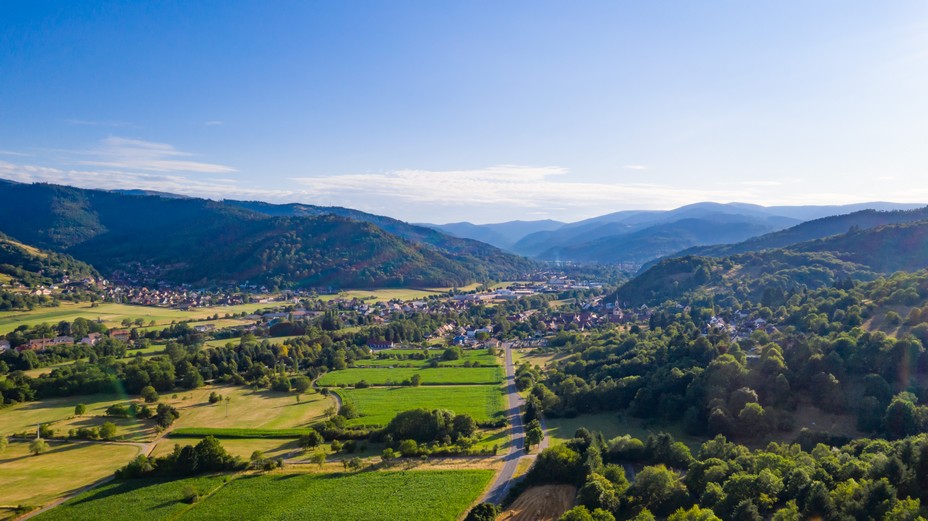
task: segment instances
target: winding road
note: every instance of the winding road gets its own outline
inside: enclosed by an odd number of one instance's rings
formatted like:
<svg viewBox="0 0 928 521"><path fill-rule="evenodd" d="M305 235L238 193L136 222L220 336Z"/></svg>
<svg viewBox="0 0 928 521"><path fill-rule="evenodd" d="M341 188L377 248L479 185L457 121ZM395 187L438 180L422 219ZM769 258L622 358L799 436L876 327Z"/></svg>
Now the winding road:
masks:
<svg viewBox="0 0 928 521"><path fill-rule="evenodd" d="M513 477L522 458L532 459L536 455L526 453L524 449L524 439L525 431L521 414L521 408L524 402L518 391L515 381L511 342L504 343L505 355L507 408L506 414L511 426L511 439L508 452L503 456L503 466L490 489L480 501L484 502L498 504L502 503L513 483ZM544 439L538 449L542 450L547 446L548 440L546 433Z"/></svg>

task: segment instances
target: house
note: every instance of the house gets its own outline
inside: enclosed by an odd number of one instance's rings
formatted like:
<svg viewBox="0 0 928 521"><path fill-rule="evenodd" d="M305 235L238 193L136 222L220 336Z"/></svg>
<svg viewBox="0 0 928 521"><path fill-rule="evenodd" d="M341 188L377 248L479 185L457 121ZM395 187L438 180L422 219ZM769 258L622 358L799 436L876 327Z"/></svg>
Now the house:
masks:
<svg viewBox="0 0 928 521"><path fill-rule="evenodd" d="M119 329L115 330L109 330L109 336L114 339L119 341L128 342L130 339L130 330Z"/></svg>
<svg viewBox="0 0 928 521"><path fill-rule="evenodd" d="M0 340L0 353L1 353L10 349L11 347L10 342L6 340Z"/></svg>
<svg viewBox="0 0 928 521"><path fill-rule="evenodd" d="M369 340L367 344L371 350L380 350L393 348L395 344L393 342L387 341Z"/></svg>
<svg viewBox="0 0 928 521"><path fill-rule="evenodd" d="M210 332L215 330L215 325L211 324L206 324L204 325L198 325L194 326L194 330L201 333Z"/></svg>
<svg viewBox="0 0 928 521"><path fill-rule="evenodd" d="M90 333L82 339L80 343L85 344L92 346L96 345L102 337L102 334L94 332Z"/></svg>
<svg viewBox="0 0 928 521"><path fill-rule="evenodd" d="M53 339L52 343L55 344L71 344L75 343L75 341L74 337L68 336L58 336Z"/></svg>

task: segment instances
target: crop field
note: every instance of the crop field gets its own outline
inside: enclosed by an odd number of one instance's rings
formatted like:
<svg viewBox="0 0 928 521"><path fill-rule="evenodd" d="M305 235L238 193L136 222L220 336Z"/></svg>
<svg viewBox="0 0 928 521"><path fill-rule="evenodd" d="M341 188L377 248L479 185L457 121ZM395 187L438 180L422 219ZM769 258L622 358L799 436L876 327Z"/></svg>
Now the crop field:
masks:
<svg viewBox="0 0 928 521"><path fill-rule="evenodd" d="M189 487L202 497L214 492L228 480L228 476L205 476L172 481L166 481L162 479L139 479L111 482L83 494L34 518L43 521L94 521L102 519L144 519L149 520L172 519L191 506L181 500L185 490Z"/></svg>
<svg viewBox="0 0 928 521"><path fill-rule="evenodd" d="M75 489L85 486L110 475L118 468L132 460L140 451L136 446L128 445L50 442L50 451L33 457L28 451L28 442L11 442L7 450L0 454L0 505L18 505L41 506L58 498ZM0 520L3 514L0 510Z"/></svg>
<svg viewBox="0 0 928 521"><path fill-rule="evenodd" d="M364 472L353 474L318 474L278 473L229 479L221 476L184 479L170 482L151 480L133 480L108 484L86 493L35 519L43 521L66 520L73 521L107 519L142 519L219 520L234 519L269 520L312 519L316 521L366 520L371 521L429 520L434 521L454 521L465 511L489 483L494 472L487 470ZM191 505L182 501L183 491L191 486L202 498Z"/></svg>
<svg viewBox="0 0 928 521"><path fill-rule="evenodd" d="M497 384L501 382L503 377L502 367L491 367L469 368L458 367L444 368L350 368L345 370L329 372L320 378L317 383L322 386L353 385L362 380L372 385L397 385L417 374L421 377L421 385L458 384Z"/></svg>
<svg viewBox="0 0 928 521"><path fill-rule="evenodd" d="M258 309L270 307L274 304L263 304L253 303L234 306L224 306L204 308L189 311L147 306L141 306L111 303L102 303L93 308L90 303L62 303L59 307L39 308L29 311L16 311L0 312L0 334L5 334L22 325L32 326L43 323L56 324L63 320L72 321L76 318L81 317L91 320L101 320L108 326L118 326L123 319L127 318L131 320L142 319L147 326L153 319L157 325L163 326L175 322L190 320L202 320L217 314L221 317L228 313L252 312Z"/></svg>
<svg viewBox="0 0 928 521"><path fill-rule="evenodd" d="M460 414L465 413L470 415L478 421L488 421L502 417L503 405L503 390L497 385L475 385L471 386L440 386L354 389L338 389L338 394L346 401L354 402L362 416L348 421L349 425L386 425L397 413L415 408L438 409L448 409Z"/></svg>
<svg viewBox="0 0 928 521"><path fill-rule="evenodd" d="M439 358L439 363L443 366L460 366L466 363L477 363L488 366L501 364L501 358L487 353L485 349L464 351L464 355L461 359L449 361L440 360L441 351L429 351L432 358ZM429 360L412 359L402 358L382 358L376 357L372 359L364 359L355 361L355 365L361 367L365 366L382 367L401 367L405 366L414 367L422 367L428 364ZM412 353L421 353L421 350L417 351L413 350L402 350L404 355ZM386 354L396 353L401 350L389 350L382 352Z"/></svg>

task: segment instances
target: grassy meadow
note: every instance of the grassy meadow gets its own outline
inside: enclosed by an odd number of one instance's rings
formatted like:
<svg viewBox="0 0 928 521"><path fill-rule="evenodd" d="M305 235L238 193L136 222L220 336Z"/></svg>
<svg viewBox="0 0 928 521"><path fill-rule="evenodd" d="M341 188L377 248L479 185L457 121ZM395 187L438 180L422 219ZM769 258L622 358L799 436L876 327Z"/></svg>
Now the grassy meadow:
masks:
<svg viewBox="0 0 928 521"><path fill-rule="evenodd" d="M497 384L501 382L503 377L502 367L491 367L469 368L458 367L420 368L382 368L352 368L326 373L316 382L322 386L353 385L362 380L372 385L397 385L404 380L410 379L414 375L418 374L421 379L421 385L459 384Z"/></svg>
<svg viewBox="0 0 928 521"><path fill-rule="evenodd" d="M398 358L386 358L374 357L376 358L357 360L354 366L363 367L425 367L429 362L429 360ZM467 363L478 363L481 365L501 365L501 357L488 354L484 348L479 350L474 350L464 351L464 356L457 360L448 361L438 360L442 366L461 366ZM441 351L430 351L432 357L440 358ZM411 350L402 350L407 352L404 354L417 353L421 353L421 350L417 351ZM383 353L389 354L401 350L388 350Z"/></svg>
<svg viewBox="0 0 928 521"><path fill-rule="evenodd" d="M42 323L55 324L63 320L70 321L80 317L92 320L101 320L109 327L118 327L123 319L127 318L131 320L142 319L146 326L152 321L161 326L169 325L173 322L204 320L217 314L222 317L226 314L249 312L273 306L273 304L252 303L233 306L222 306L202 308L187 311L149 306L143 306L112 303L100 303L93 308L88 302L76 303L66 302L57 307L45 307L27 311L10 311L0 312L0 334L9 333L21 325L35 326ZM217 323L213 321L207 323Z"/></svg>
<svg viewBox="0 0 928 521"><path fill-rule="evenodd" d="M28 442L11 442L6 450L0 454L0 504L5 506L18 505L41 506L61 497L72 491L111 475L118 468L126 464L139 454L139 449L133 445L98 444L88 443L65 443L52 441L48 452L35 456L28 452ZM0 510L0 520L3 514Z"/></svg>
<svg viewBox="0 0 928 521"><path fill-rule="evenodd" d="M459 518L486 487L493 475L491 470L434 470L398 472L363 472L348 474L277 473L229 478L223 476L190 478L171 482L152 480L134 480L110 483L84 494L36 518L42 521L66 520L73 521L106 519L187 520L224 520L231 519L272 520L311 519L315 521L340 521L344 520L391 521L413 520L452 521ZM188 486L200 494L200 500L192 504L181 501Z"/></svg>
<svg viewBox="0 0 928 521"><path fill-rule="evenodd" d="M494 385L474 385L470 386L443 386L349 389L340 389L336 392L346 401L354 403L362 416L348 421L349 425L386 425L397 413L415 408L438 409L448 409L458 413L467 413L479 421L488 421L501 417L503 409L503 393L501 387Z"/></svg>

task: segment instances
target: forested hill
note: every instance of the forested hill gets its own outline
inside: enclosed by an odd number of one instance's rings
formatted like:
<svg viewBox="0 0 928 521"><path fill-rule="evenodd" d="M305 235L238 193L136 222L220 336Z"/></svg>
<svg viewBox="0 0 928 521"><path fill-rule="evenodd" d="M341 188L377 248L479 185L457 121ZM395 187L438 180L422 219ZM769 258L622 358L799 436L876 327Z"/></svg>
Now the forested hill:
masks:
<svg viewBox="0 0 928 521"><path fill-rule="evenodd" d="M620 288L610 299L617 299L629 305L652 304L685 296L730 294L739 298L760 299L765 291L776 290L787 291L796 288L818 288L846 278L869 279L878 274L899 271L913 271L928 268L928 220L910 223L883 226L867 229L855 229L843 234L793 245L788 248L767 250L719 258L690 256L666 259L649 268Z"/></svg>
<svg viewBox="0 0 928 521"><path fill-rule="evenodd" d="M58 283L66 276L73 280L100 276L94 268L83 262L79 261L68 255L45 251L18 242L0 233L0 280L5 279L14 280L28 287Z"/></svg>
<svg viewBox="0 0 928 521"><path fill-rule="evenodd" d="M789 228L759 236L734 244L724 244L689 248L674 255L678 257L690 255L720 257L754 251L786 247L796 244L846 233L853 229L867 229L885 225L915 222L928 219L928 207L918 209L889 211L864 210L847 214L821 218L805 222Z"/></svg>
<svg viewBox="0 0 928 521"><path fill-rule="evenodd" d="M119 269L147 279L204 286L247 283L286 287L334 285L344 287L459 285L486 279L499 279L516 276L531 268L531 262L485 245L454 249L406 240L369 223L329 214L309 216L275 216L219 202L190 198L170 198L153 195L133 195L44 184L1 183L0 188L0 231L26 243L68 254L89 263L108 275Z"/></svg>

